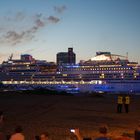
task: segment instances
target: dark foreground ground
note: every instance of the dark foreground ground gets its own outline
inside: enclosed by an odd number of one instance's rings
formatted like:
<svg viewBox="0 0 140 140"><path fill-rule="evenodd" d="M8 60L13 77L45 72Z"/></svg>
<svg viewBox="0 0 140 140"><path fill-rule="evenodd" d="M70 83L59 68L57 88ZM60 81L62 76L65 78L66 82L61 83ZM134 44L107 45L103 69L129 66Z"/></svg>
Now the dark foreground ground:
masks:
<svg viewBox="0 0 140 140"><path fill-rule="evenodd" d="M131 98L130 111L127 115L123 110L123 114L117 114L116 111L116 95L106 95L102 97L92 96L76 96L54 95L46 95L40 94L42 95L11 93L0 93L0 110L4 110L5 120L5 127L4 127L6 135L11 134L13 132L16 125L20 125L23 127L26 140L35 140L34 137L35 135L39 135L40 133L45 131L49 132L50 136L52 140L69 140L74 139L74 135L70 132L70 128L80 128L81 134L85 137L96 137L98 134L98 127L103 124L107 124L109 127L110 136L114 138L115 137L120 135L123 133L127 133L132 136L137 125L140 121L140 96L132 96Z"/></svg>

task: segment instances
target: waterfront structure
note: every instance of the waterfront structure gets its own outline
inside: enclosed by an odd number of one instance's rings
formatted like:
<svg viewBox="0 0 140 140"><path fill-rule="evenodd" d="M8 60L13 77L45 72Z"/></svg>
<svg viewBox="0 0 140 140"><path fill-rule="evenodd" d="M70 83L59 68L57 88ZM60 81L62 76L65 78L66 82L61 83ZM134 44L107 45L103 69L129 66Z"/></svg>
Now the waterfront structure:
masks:
<svg viewBox="0 0 140 140"><path fill-rule="evenodd" d="M19 85L30 85L48 87L52 87L59 88L73 86L77 88L82 92L112 92L110 93L117 92L125 92L129 93L136 92L140 92L140 67L137 62L130 62L127 57L119 55L112 54L109 52L97 52L95 57L92 58L87 61L82 61L77 64L62 64L57 65L53 63L49 63L45 61L36 60L30 56L31 59L24 59L24 55L18 60L13 60L11 57L8 61L2 62L0 70L0 79L4 84Z"/></svg>
<svg viewBox="0 0 140 140"><path fill-rule="evenodd" d="M64 64L72 65L76 63L76 55L73 51L73 48L68 48L68 52L61 52L57 53L57 57L56 55L57 61L57 65L66 65Z"/></svg>

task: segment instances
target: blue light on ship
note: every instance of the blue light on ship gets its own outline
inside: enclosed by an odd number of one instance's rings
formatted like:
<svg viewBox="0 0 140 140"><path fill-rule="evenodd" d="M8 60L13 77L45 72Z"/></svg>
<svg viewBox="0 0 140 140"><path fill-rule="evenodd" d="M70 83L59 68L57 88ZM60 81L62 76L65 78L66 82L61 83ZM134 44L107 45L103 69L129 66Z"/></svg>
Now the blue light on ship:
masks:
<svg viewBox="0 0 140 140"><path fill-rule="evenodd" d="M68 68L79 68L79 65L68 65L70 66L65 66Z"/></svg>

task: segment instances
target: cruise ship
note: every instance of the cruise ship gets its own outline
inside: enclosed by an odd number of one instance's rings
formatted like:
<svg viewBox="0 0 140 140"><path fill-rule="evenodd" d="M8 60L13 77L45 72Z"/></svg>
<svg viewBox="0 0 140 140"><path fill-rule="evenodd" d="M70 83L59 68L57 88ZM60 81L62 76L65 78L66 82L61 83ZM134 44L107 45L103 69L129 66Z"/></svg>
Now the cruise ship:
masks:
<svg viewBox="0 0 140 140"><path fill-rule="evenodd" d="M130 62L127 56L116 55L109 52L96 52L96 56L86 61L81 61L77 64L65 64L57 65L53 62L48 62L44 60L38 60L34 59L31 55L27 54L21 55L20 59L13 59L12 54L8 60L3 62L0 66L0 80L3 84L7 85L11 85L15 87L36 87L38 86L50 88L64 87L66 90L68 86L69 91L71 86L80 92L100 92L117 93L121 92L134 93L140 93L140 67L137 62Z"/></svg>

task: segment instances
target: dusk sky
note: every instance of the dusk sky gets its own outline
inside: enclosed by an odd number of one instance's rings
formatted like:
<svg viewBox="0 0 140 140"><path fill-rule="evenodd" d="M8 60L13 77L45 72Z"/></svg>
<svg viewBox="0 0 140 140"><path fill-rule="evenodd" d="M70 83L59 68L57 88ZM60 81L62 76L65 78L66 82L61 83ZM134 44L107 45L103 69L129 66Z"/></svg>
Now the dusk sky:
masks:
<svg viewBox="0 0 140 140"><path fill-rule="evenodd" d="M80 60L87 60L94 56L95 56L96 51L109 51L115 54L125 55L128 51L128 56L130 60L140 62L140 0L1 0L0 3L0 62L8 59L9 55L13 53L14 58L19 58L21 54L31 54L34 58L39 59L50 61L56 61L56 53L61 52L66 52L69 47L73 47L75 52L77 56L77 63Z"/></svg>

